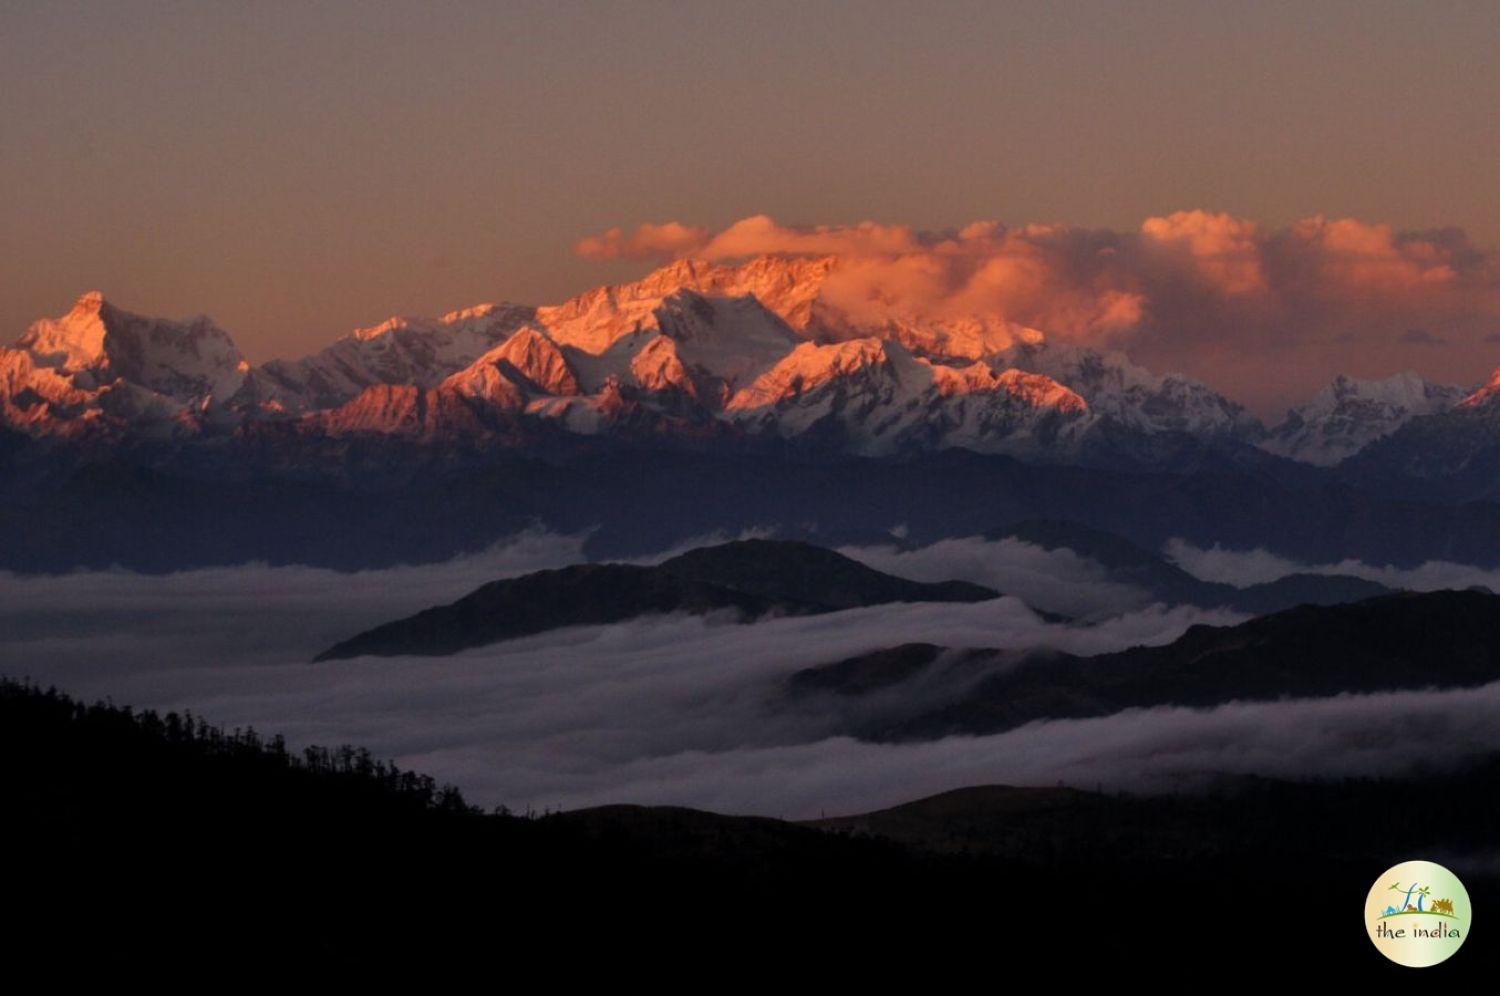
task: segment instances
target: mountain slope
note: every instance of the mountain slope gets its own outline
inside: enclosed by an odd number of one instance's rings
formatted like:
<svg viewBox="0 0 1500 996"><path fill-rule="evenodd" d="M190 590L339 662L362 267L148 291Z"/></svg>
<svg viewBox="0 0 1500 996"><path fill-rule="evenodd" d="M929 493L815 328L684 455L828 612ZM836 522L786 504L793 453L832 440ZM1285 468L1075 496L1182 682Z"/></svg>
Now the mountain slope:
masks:
<svg viewBox="0 0 1500 996"><path fill-rule="evenodd" d="M274 360L252 371L244 392L237 401L246 408L273 413L301 414L312 410L333 408L350 401L374 385L431 387L468 366L533 319L535 309L523 306L485 304L432 319L394 317L376 326L357 330L315 354L298 360Z"/></svg>
<svg viewBox="0 0 1500 996"><path fill-rule="evenodd" d="M878 740L924 740L953 735L997 733L1036 720L1106 716L1126 709L1165 706L1207 707L1234 701L1257 701L1408 689L1472 687L1500 680L1500 596L1467 590L1418 594L1403 593L1335 606L1303 606L1228 627L1195 626L1168 646L1136 648L1090 657L1038 652L1017 663L1012 655L997 658L989 676L959 689L956 699L919 714L886 721L861 733ZM820 687L834 694L864 694L866 668L889 669L886 661L857 658L823 666L824 679L805 674L797 679L803 688ZM926 667L914 656L906 672L914 678ZM970 669L983 666L971 658Z"/></svg>
<svg viewBox="0 0 1500 996"><path fill-rule="evenodd" d="M1290 410L1283 422L1274 427L1260 445L1266 451L1315 465L1331 466L1355 454L1377 440L1390 435L1412 419L1449 410L1465 396L1461 388L1430 383L1409 370L1379 381L1360 380L1340 375L1308 403Z"/></svg>
<svg viewBox="0 0 1500 996"><path fill-rule="evenodd" d="M1435 495L1458 501L1489 500L1500 498L1500 369L1482 386L1451 407L1435 414L1411 419L1395 431L1369 445L1340 467L1350 478L1366 486L1417 498Z"/></svg>
<svg viewBox="0 0 1500 996"><path fill-rule="evenodd" d="M317 661L369 655L445 655L503 640L568 626L609 624L645 615L681 612L696 615L731 609L747 621L770 613L807 614L900 601L972 602L998 597L996 591L963 582L921 583L883 574L831 551L797 542L750 540L695 550L653 567L618 564L585 564L488 583L458 601L362 632L318 654Z"/></svg>
<svg viewBox="0 0 1500 996"><path fill-rule="evenodd" d="M161 431L164 424L222 406L244 383L249 367L226 333L204 316L180 322L147 318L116 308L95 291L81 296L68 313L57 319L40 319L10 347L0 350L0 418L14 427L39 435L66 435L98 425L133 426L149 431Z"/></svg>

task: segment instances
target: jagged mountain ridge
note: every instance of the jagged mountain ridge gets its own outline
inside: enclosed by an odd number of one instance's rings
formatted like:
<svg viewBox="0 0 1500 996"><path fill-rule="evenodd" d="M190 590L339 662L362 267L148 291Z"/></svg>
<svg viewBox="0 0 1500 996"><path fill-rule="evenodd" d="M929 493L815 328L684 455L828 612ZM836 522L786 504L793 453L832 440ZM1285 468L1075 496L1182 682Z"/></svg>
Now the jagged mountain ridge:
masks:
<svg viewBox="0 0 1500 996"><path fill-rule="evenodd" d="M1309 402L1289 411L1286 417L1260 445L1266 451L1323 467L1336 464L1395 432L1412 419L1448 411L1466 395L1462 388L1428 382L1410 370L1382 380L1362 380L1340 375Z"/></svg>
<svg viewBox="0 0 1500 996"><path fill-rule="evenodd" d="M1119 357L1047 345L1040 334L998 320L936 321L904 315L859 318L824 298L823 284L836 259L766 257L731 265L678 261L632 284L598 288L557 306L486 305L431 320L399 318L354 333L304 359L248 367L224 332L204 319L175 323L137 318L90 294L63 321L41 321L4 353L4 424L32 435L167 433L176 437L232 433L256 422L284 422L312 435L372 434L420 439L515 439L541 421L581 435L626 428L666 437L683 430L811 441L874 456L952 446L1029 456L1073 453L1091 436L1129 432L1176 432L1209 437L1254 430L1240 408L1183 378L1155 378ZM110 378L96 377L82 357L100 352L84 335L58 336L53 330L92 308L104 329L148 326L167 347L213 340L209 365L173 361L173 349L154 370L114 363ZM94 338L125 341L119 332Z"/></svg>
<svg viewBox="0 0 1500 996"><path fill-rule="evenodd" d="M251 369L226 332L202 315L182 321L144 318L114 307L97 290L81 296L67 315L37 321L11 347L0 350L0 417L9 427L33 434L77 434L106 423L159 424L205 416L213 405L240 391Z"/></svg>
<svg viewBox="0 0 1500 996"><path fill-rule="evenodd" d="M1167 463L1208 446L1265 452L1327 466L1457 403L1460 391L1402 375L1380 383L1340 379L1270 432L1243 408L1190 378L1144 371L1125 356L1051 341L1042 333L987 315L959 319L901 314L835 299L825 291L840 262L832 257L760 257L739 263L673 262L632 283L597 288L556 306L487 304L432 319L398 318L353 333L303 359L248 366L225 332L204 318L175 322L137 317L90 293L63 319L40 321L0 355L0 423L33 436L151 436L184 439L241 433L263 423L281 423L300 436L333 439L362 436L472 445L519 445L557 431L576 436L623 435L657 439L743 438L782 441L875 457L957 447L1036 460Z"/></svg>

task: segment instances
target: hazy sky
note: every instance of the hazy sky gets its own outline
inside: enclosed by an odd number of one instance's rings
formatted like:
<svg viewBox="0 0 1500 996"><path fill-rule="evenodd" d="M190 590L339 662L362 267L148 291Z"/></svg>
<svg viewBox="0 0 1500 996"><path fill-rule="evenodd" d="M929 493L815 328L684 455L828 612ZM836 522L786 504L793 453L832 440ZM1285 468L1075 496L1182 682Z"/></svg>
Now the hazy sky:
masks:
<svg viewBox="0 0 1500 996"><path fill-rule="evenodd" d="M0 17L0 331L7 340L94 286L130 310L174 316L206 311L232 332L252 359L305 353L352 327L396 313L432 314L487 300L555 301L593 284L638 275L649 263L578 258L574 242L611 226L673 220L714 229L759 213L791 226L872 220L936 231L984 218L1137 231L1146 217L1195 208L1227 212L1275 228L1314 214L1390 223L1396 230L1462 227L1478 247L1500 246L1499 6L1492 3L775 3L167 3L4 0Z"/></svg>

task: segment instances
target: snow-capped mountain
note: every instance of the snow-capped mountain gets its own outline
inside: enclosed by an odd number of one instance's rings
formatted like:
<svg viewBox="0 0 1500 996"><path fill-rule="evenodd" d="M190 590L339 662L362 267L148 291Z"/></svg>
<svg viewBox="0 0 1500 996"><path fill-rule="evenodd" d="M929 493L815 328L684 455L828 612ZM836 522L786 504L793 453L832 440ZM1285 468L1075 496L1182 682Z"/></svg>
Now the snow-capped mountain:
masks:
<svg viewBox="0 0 1500 996"><path fill-rule="evenodd" d="M802 343L771 369L735 393L725 407L725 414L740 426L771 435L822 440L863 455L888 455L905 451L961 446L978 451L1037 456L1049 449L1067 452L1092 423L1087 403L1074 392L1047 377L1014 369L999 371L980 361L962 366L935 363L913 355L898 341L869 337L826 344Z"/></svg>
<svg viewBox="0 0 1500 996"><path fill-rule="evenodd" d="M1441 413L1459 404L1465 393L1462 388L1428 382L1410 370L1382 380L1360 380L1341 375L1306 404L1291 410L1260 444L1268 452L1322 466L1333 466L1395 431L1414 418Z"/></svg>
<svg viewBox="0 0 1500 996"><path fill-rule="evenodd" d="M1460 500L1500 498L1500 385L1500 370L1496 370L1481 387L1467 394L1454 390L1460 399L1435 412L1410 418L1393 431L1372 442L1339 466L1357 479L1385 487L1394 482L1408 482L1411 492L1425 496L1437 490L1434 482L1443 481L1442 494Z"/></svg>
<svg viewBox="0 0 1500 996"><path fill-rule="evenodd" d="M1157 375L1135 364L1120 352L1106 352L1029 337L1018 342L997 357L1004 365L1043 374L1079 393L1099 419L1108 419L1126 431L1146 434L1176 433L1199 438L1253 441L1265 433L1262 424L1240 405L1229 400L1198 381L1175 374Z"/></svg>
<svg viewBox="0 0 1500 996"><path fill-rule="evenodd" d="M598 287L557 306L538 308L535 316L556 342L596 356L624 335L657 327L657 313L667 299L686 291L705 298L741 298L749 295L803 338L814 338L845 320L821 298L827 276L837 264L832 257L810 259L763 256L739 265L723 265L683 259L663 267L634 283Z"/></svg>
<svg viewBox="0 0 1500 996"><path fill-rule="evenodd" d="M337 406L356 398L364 389L378 385L411 385L427 389L470 365L534 318L534 308L510 304L485 304L432 319L395 317L370 328L358 329L319 352L296 361L274 360L252 371L238 403L272 412L295 414Z"/></svg>
<svg viewBox="0 0 1500 996"><path fill-rule="evenodd" d="M0 402L5 422L36 434L71 434L97 427L125 425L160 429L174 419L211 414L242 388L250 368L226 333L205 316L179 321L141 317L113 306L97 291L81 296L70 311L60 318L38 320L10 347L0 351Z"/></svg>
<svg viewBox="0 0 1500 996"><path fill-rule="evenodd" d="M219 434L270 420L319 436L377 435L469 443L525 440L529 432L773 438L874 456L953 447L1063 461L1108 451L1126 437L1252 442L1264 431L1245 411L1194 380L1151 374L1120 355L1047 342L1044 333L985 315L954 319L885 312L876 303L829 299L828 287L837 259L762 257L731 265L679 260L634 283L598 288L556 306L485 305L433 319L399 318L355 332L307 358L248 368L225 334L204 318L178 324L141 319L87 298L64 319L42 322L1 356L6 423L39 435L71 412L93 410L103 423L126 432L147 414L174 421L186 433L211 427ZM136 341L149 342L149 360L137 360ZM119 401L107 404L99 393L104 384Z"/></svg>

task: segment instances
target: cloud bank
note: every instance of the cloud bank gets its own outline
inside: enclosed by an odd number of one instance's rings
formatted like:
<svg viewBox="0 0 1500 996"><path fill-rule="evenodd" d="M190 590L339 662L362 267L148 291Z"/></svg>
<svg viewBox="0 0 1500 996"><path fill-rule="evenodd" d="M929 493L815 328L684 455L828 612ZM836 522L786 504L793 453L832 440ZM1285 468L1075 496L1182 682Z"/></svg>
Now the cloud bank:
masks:
<svg viewBox="0 0 1500 996"><path fill-rule="evenodd" d="M1084 654L1172 640L1193 623L1230 624L1240 616L1156 605L1126 609L1090 625L1045 624L1016 597L971 604L900 605L734 626L729 619L667 616L549 633L445 658L356 659L311 666L309 657L328 642L378 620L459 594L492 577L578 560L579 538L535 534L479 556L437 565L345 574L306 568L251 566L148 577L115 570L39 578L0 576L0 672L55 684L75 694L153 708L189 709L217 723L283 732L293 745L353 743L458 784L479 804L543 809L623 802L674 804L795 818L872 809L955 787L985 783L1101 785L1145 789L1181 786L1216 770L1294 776L1397 772L1413 761L1405 731L1419 723L1425 741L1460 757L1500 747L1500 686L1457 692L1419 692L1302 702L1234 704L1211 710L1151 708L1099 719L1034 723L1000 735L897 745L861 743L845 735L851 723L903 704L876 696L868 702L791 701L781 692L785 677L799 669L906 641L1013 648L1048 646ZM1087 562L1019 544L954 541L915 551L857 551L915 575L964 576L1038 594L1075 586L1081 603L1107 613L1115 595L1134 605L1140 594L1099 582ZM925 698L952 693L946 676L908 693ZM974 680L955 667L952 682Z"/></svg>
<svg viewBox="0 0 1500 996"><path fill-rule="evenodd" d="M1016 597L1037 608L1082 619L1098 618L1143 609L1153 601L1148 592L1110 580L1103 566L1066 548L1050 550L1012 538L992 541L977 536L942 540L917 549L902 549L895 546L844 547L838 551L875 569L920 581L937 582L952 579L970 581Z"/></svg>
<svg viewBox="0 0 1500 996"><path fill-rule="evenodd" d="M1193 374L1254 403L1307 395L1338 371L1373 377L1415 365L1436 378L1478 383L1499 360L1485 342L1500 326L1500 254L1476 247L1460 228L1401 232L1386 224L1315 215L1275 229L1231 214L1192 210L1146 219L1136 230L1089 229L1059 224L1008 225L984 220L941 233L872 222L849 225L786 226L764 216L747 217L718 231L676 222L610 230L578 241L575 251L589 258L734 260L764 254L834 256L840 262L825 289L826 298L857 317L897 313L944 319L991 315L1042 331L1054 339L1126 349L1143 362Z"/></svg>
<svg viewBox="0 0 1500 996"><path fill-rule="evenodd" d="M1482 587L1500 594L1500 571L1436 559L1411 568L1369 564L1352 559L1326 564L1304 564L1261 549L1235 550L1216 545L1204 549L1179 538L1173 538L1164 546L1163 553L1185 571L1203 580L1230 584L1241 588L1278 579L1294 573L1353 576L1381 583L1393 589L1428 591Z"/></svg>

